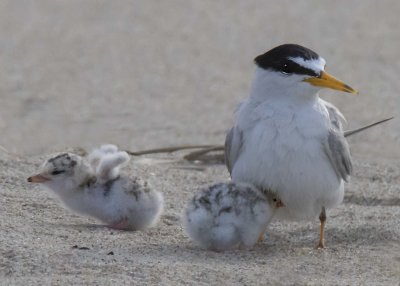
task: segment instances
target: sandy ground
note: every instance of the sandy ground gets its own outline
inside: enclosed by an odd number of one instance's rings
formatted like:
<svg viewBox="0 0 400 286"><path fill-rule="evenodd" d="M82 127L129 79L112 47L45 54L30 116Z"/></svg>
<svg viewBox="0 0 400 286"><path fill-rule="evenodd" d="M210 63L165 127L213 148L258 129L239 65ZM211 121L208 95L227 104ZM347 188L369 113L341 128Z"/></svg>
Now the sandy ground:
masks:
<svg viewBox="0 0 400 286"><path fill-rule="evenodd" d="M208 165L200 170L182 169L182 163L160 164L158 160L135 159L125 171L143 176L166 195L166 212L157 226L144 232L128 232L112 231L62 209L47 193L25 182L49 153L74 146L89 148L109 141L130 150L189 143L222 143L236 104L247 95L254 69L252 58L281 43L292 42L302 44L317 51L327 60L329 72L361 91L359 97L323 90L321 96L337 105L346 116L352 128L389 116L399 116L400 64L399 1L383 1L249 1L10 1L0 2L0 144L11 153L0 150L0 284L87 284L230 285L303 284L400 285L400 123L399 119L349 139L355 162L355 173L347 189L344 204L328 213L327 250L314 250L318 232L318 220L306 223L273 222L265 241L250 251L219 253L204 251L192 244L182 231L179 218L186 201L202 186L229 179L223 165ZM175 154L167 158L178 159L182 154Z"/></svg>

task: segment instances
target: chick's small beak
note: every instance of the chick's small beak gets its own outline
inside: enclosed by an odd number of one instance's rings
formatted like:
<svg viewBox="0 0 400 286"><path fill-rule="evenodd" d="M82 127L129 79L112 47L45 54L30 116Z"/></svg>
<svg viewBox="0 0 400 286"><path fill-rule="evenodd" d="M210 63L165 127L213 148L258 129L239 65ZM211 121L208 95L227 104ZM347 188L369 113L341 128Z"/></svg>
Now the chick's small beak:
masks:
<svg viewBox="0 0 400 286"><path fill-rule="evenodd" d="M341 81L324 71L321 71L320 76L318 77L312 77L304 79L303 81L306 82L310 83L311 85L316 86L334 89L334 90L338 90L354 94L358 94L358 91Z"/></svg>
<svg viewBox="0 0 400 286"><path fill-rule="evenodd" d="M285 206L281 200L278 200L276 204L277 209L278 208L283 207L285 207Z"/></svg>
<svg viewBox="0 0 400 286"><path fill-rule="evenodd" d="M49 181L50 179L43 176L44 175L38 174L33 176L32 176L27 179L28 182L35 183L41 183Z"/></svg>

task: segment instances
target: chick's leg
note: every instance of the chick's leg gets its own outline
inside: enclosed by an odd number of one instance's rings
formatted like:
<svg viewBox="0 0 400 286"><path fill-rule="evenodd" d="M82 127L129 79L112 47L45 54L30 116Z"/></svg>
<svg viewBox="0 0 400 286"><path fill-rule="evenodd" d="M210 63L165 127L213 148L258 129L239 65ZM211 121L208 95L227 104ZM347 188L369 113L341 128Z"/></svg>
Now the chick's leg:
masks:
<svg viewBox="0 0 400 286"><path fill-rule="evenodd" d="M265 233L267 229L268 225L267 223L266 225L264 225L260 234L259 235L257 242L259 243L264 241L265 239Z"/></svg>
<svg viewBox="0 0 400 286"><path fill-rule="evenodd" d="M113 229L120 230L124 230L128 228L129 224L128 220L125 216L125 218L123 218L116 222L109 224L108 227Z"/></svg>
<svg viewBox="0 0 400 286"><path fill-rule="evenodd" d="M323 248L325 247L324 234L324 229L326 221L326 214L325 207L322 207L322 209L319 217L320 223L320 236L319 243L317 247L318 248Z"/></svg>
<svg viewBox="0 0 400 286"><path fill-rule="evenodd" d="M264 232L265 234L265 230L262 232L261 232L258 238L257 242L260 243L263 241L264 241L265 237Z"/></svg>

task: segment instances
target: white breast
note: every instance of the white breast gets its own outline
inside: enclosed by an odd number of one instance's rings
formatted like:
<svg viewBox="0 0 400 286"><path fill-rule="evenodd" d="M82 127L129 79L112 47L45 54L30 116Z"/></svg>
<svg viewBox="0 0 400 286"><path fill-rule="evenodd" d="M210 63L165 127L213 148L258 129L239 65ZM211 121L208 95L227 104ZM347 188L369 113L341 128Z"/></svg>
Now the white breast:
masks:
<svg viewBox="0 0 400 286"><path fill-rule="evenodd" d="M323 141L327 135L329 123L329 115L321 100L318 100L296 107L280 102L266 102L256 106L246 103L240 108L237 125L243 132L244 143L239 157L232 171L232 179L236 182L244 181L252 183L261 188L270 188L276 192L286 207L279 209L278 216L294 219L304 219L317 216L323 206L330 208L341 202L343 195L343 181L338 178L323 149Z"/></svg>

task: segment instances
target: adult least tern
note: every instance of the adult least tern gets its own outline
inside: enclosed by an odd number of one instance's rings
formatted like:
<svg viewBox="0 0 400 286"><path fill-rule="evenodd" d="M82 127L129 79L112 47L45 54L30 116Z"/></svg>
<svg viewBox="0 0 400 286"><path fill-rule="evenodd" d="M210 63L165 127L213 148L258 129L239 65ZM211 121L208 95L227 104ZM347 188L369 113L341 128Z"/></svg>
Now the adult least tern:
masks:
<svg viewBox="0 0 400 286"><path fill-rule="evenodd" d="M344 117L335 106L319 98L318 91L324 87L355 94L356 90L325 72L325 60L312 50L295 44L283 44L255 58L256 68L255 76L249 96L238 108L234 125L227 135L225 145L225 158L228 169L234 182L248 182L264 190L274 190L285 207L277 209L277 217L292 219L310 219L319 215L320 223L320 237L318 247L324 247L324 228L326 220L326 208L331 208L342 202L344 194L344 181L347 182L352 171L352 163L348 144L344 136L342 125Z"/></svg>

